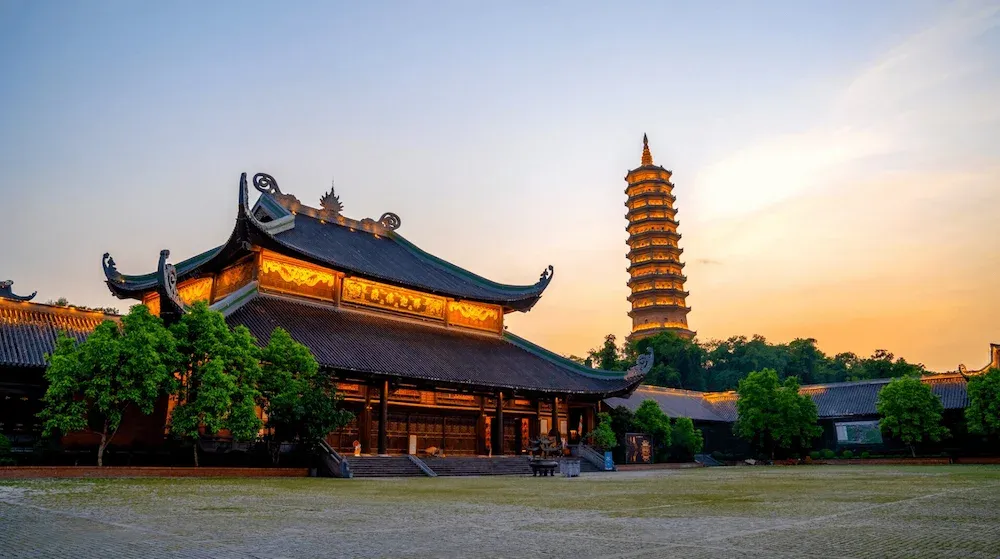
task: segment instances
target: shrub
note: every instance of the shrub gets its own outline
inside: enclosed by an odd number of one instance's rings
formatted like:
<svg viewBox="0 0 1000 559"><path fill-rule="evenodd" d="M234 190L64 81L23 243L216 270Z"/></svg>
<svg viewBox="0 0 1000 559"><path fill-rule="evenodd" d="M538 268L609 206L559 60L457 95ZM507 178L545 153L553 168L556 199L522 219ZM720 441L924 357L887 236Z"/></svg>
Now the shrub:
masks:
<svg viewBox="0 0 1000 559"><path fill-rule="evenodd" d="M2 434L0 434L0 465L13 465L15 462L12 456L11 449L11 444L8 438Z"/></svg>
<svg viewBox="0 0 1000 559"><path fill-rule="evenodd" d="M860 457L863 459L867 459L870 457L870 453L867 451L863 451L862 453L861 451Z"/></svg>
<svg viewBox="0 0 1000 559"><path fill-rule="evenodd" d="M812 451L808 454L811 460L816 460L820 459L821 455L820 451Z"/></svg>
<svg viewBox="0 0 1000 559"><path fill-rule="evenodd" d="M843 450L841 457L845 459L849 459L853 458L854 454L851 450Z"/></svg>
<svg viewBox="0 0 1000 559"><path fill-rule="evenodd" d="M833 450L827 449L823 449L822 451L822 455L824 459L831 459L835 457L835 453Z"/></svg>

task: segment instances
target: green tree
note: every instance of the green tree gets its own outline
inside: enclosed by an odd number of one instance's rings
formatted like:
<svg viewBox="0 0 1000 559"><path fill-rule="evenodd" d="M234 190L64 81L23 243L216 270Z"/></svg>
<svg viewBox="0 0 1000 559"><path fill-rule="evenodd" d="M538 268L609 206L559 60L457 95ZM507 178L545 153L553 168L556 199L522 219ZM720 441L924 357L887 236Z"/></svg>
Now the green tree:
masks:
<svg viewBox="0 0 1000 559"><path fill-rule="evenodd" d="M95 424L101 436L96 464L103 466L103 453L120 428L127 409L132 407L144 414L151 414L158 398L170 392L173 381L172 372L177 357L174 340L159 318L151 315L145 305L135 305L121 321L121 326L109 320L99 324L86 340L80 344L60 333L45 373L48 387L43 398L44 407L39 416L43 424L43 436L49 436L58 431L64 433L81 430Z"/></svg>
<svg viewBox="0 0 1000 559"><path fill-rule="evenodd" d="M926 441L936 442L949 435L949 431L941 425L943 406L940 400L932 391L929 385L925 384L917 377L900 377L892 380L879 392L876 404L877 411L881 417L879 424L882 433L899 439L910 448L912 456L916 457L916 445Z"/></svg>
<svg viewBox="0 0 1000 559"><path fill-rule="evenodd" d="M612 426L612 419L611 414L604 412L598 413L598 423L594 430L588 436L590 444L599 449L604 450L611 450L617 446L617 438Z"/></svg>
<svg viewBox="0 0 1000 559"><path fill-rule="evenodd" d="M14 465L16 462L12 455L12 445L8 438L4 435L0 433L0 465Z"/></svg>
<svg viewBox="0 0 1000 559"><path fill-rule="evenodd" d="M703 447L703 436L701 430L695 428L692 419L681 417L675 419L672 427L672 431L670 451L671 455L676 459L684 461L692 461L695 455L701 452Z"/></svg>
<svg viewBox="0 0 1000 559"><path fill-rule="evenodd" d="M971 376L968 380L967 388L969 400L969 405L964 412L970 432L989 436L1000 434L1000 369L994 368L982 374Z"/></svg>
<svg viewBox="0 0 1000 559"><path fill-rule="evenodd" d="M752 443L774 460L776 449L790 449L808 447L813 439L822 433L817 424L817 413L815 405L809 397L798 393L798 381L793 377L786 379L784 383L780 383L776 372L770 368L750 374L739 382L737 404L738 419L734 425L734 433Z"/></svg>
<svg viewBox="0 0 1000 559"><path fill-rule="evenodd" d="M272 333L268 344L262 352L262 374L259 385L267 418L267 427L271 434L270 440L272 460L277 464L281 442L297 440L313 445L330 433L348 423L353 415L349 412L339 408L340 399L336 391L336 384L330 376L320 373L318 364L308 348L297 342L283 329L277 327Z"/></svg>
<svg viewBox="0 0 1000 559"><path fill-rule="evenodd" d="M626 352L629 361L634 362L637 356L644 354L652 347L654 354L654 364L644 383L655 385L695 390L706 390L706 376L705 365L706 351L693 340L682 338L671 332L663 332L650 337L629 343Z"/></svg>
<svg viewBox="0 0 1000 559"><path fill-rule="evenodd" d="M630 409L623 405L619 405L608 412L611 420L611 428L614 433L616 440L616 444L612 449L614 460L620 463L625 461L625 449L626 433L635 431L634 420L635 415Z"/></svg>
<svg viewBox="0 0 1000 559"><path fill-rule="evenodd" d="M599 368L606 370L625 370L626 364L623 358L622 350L617 345L616 337L612 334L608 334L605 338L603 345L599 348L588 352L589 360Z"/></svg>
<svg viewBox="0 0 1000 559"><path fill-rule="evenodd" d="M171 413L170 430L173 435L193 441L194 465L198 465L197 441L202 428L211 435L227 429L234 440L254 440L262 425L255 408L261 396L257 388L261 376L260 351L249 331L243 325L231 330L221 314L210 309L205 302L198 302L171 327L181 357L178 377L177 404Z"/></svg>
<svg viewBox="0 0 1000 559"><path fill-rule="evenodd" d="M635 414L633 422L634 427L637 431L648 434L652 437L657 460L665 461L671 442L671 430L670 419L661 409L655 400L647 399L641 403Z"/></svg>

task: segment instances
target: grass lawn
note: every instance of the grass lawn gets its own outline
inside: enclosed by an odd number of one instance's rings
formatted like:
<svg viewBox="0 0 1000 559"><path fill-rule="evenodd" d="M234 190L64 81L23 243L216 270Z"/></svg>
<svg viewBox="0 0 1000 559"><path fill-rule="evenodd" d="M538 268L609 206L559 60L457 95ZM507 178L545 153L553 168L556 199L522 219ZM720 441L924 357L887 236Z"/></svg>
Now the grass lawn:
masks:
<svg viewBox="0 0 1000 559"><path fill-rule="evenodd" d="M1000 557L1000 466L943 466L885 467L814 466L804 467L711 468L584 475L580 478L459 478L367 480L305 479L188 479L0 480L0 557L242 557L603 557Z"/></svg>

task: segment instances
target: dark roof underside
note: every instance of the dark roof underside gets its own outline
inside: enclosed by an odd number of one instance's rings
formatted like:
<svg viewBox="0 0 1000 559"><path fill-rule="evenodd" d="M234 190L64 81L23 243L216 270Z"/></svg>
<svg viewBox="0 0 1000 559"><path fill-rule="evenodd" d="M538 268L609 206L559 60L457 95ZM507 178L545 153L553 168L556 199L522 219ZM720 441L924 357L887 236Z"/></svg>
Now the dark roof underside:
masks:
<svg viewBox="0 0 1000 559"><path fill-rule="evenodd" d="M79 313L79 317L67 316L67 313L51 312L43 306L32 305L21 307L13 307L0 304L0 366L37 367L47 367L45 356L54 350L56 340L59 332L64 332L79 342L84 340L101 321L111 318L95 313Z"/></svg>
<svg viewBox="0 0 1000 559"><path fill-rule="evenodd" d="M475 334L319 306L266 296L259 296L231 314L226 320L232 325L245 325L262 344L266 343L275 327L282 327L297 341L309 347L322 366L339 370L414 379L473 388L504 389L521 391L603 395L607 396L627 392L634 382L623 379L604 380L583 375L567 367L529 352L502 338Z"/></svg>

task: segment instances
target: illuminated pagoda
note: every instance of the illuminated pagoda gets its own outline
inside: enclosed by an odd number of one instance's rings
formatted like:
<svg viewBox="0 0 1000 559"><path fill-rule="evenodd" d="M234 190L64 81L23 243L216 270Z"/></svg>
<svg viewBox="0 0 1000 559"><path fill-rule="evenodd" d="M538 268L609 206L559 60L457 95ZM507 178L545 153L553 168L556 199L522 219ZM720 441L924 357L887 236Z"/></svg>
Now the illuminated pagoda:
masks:
<svg viewBox="0 0 1000 559"><path fill-rule="evenodd" d="M122 275L109 255L103 256L107 284L116 297L140 300L167 321L175 320L193 303L202 299L225 315L230 325L245 325L263 345L278 326L309 348L325 372L336 377L345 408L356 414L353 422L327 439L340 452L352 452L357 440L364 454L406 454L436 446L450 454L515 454L527 451L529 440L554 428L571 442L594 427L596 406L605 397L628 395L641 381L651 362L627 372L604 371L582 366L505 331L504 315L529 310L536 304L554 275L550 265L532 285L507 285L490 281L419 249L396 232L402 222L396 214L386 212L378 220L345 218L342 204L331 188L316 209L281 191L273 177L257 173L251 182L261 195L254 205L250 205L247 175L240 178L237 219L231 235L224 244L171 266L168 251L161 251L157 271L141 276Z"/></svg>
<svg viewBox="0 0 1000 559"><path fill-rule="evenodd" d="M679 224L675 219L677 211L673 206L676 199L672 193L671 171L654 164L646 135L644 135L641 166L628 172L625 178L628 184L625 192L627 196L628 244L630 302L632 306L629 315L633 322L631 339L650 336L667 330L685 338L691 338L696 334L688 328L687 315L691 309L685 304L688 293L684 289L685 277L682 272L684 265L680 259L683 250L678 246L681 236L677 230Z"/></svg>

